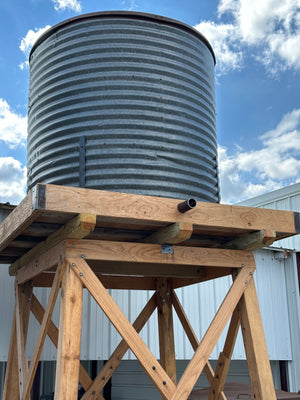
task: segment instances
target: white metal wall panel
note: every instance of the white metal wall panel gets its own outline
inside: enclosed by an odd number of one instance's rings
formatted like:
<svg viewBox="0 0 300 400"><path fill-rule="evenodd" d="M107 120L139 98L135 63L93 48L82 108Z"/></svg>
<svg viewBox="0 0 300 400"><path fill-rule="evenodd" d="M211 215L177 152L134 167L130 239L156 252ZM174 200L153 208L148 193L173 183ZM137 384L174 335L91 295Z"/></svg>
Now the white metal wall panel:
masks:
<svg viewBox="0 0 300 400"><path fill-rule="evenodd" d="M296 212L300 212L300 183L289 186L285 188L250 199L239 203L239 205L265 208L272 209L292 211ZM295 249L295 251L300 251L300 234L274 243L274 247L281 247L285 249Z"/></svg>
<svg viewBox="0 0 300 400"><path fill-rule="evenodd" d="M292 356L292 360L288 361L288 368L289 390L297 393L300 389L300 301L298 281L297 270L296 258L295 254L294 254L285 261L286 267L285 271L286 275L287 289L287 295L289 314L291 340Z"/></svg>

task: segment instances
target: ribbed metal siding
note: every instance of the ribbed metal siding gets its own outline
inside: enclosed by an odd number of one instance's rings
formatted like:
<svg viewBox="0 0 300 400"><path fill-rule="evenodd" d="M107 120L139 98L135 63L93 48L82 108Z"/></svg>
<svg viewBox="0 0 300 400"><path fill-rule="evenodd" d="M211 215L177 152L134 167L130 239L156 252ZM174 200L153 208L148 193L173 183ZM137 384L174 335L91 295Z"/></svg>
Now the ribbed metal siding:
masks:
<svg viewBox="0 0 300 400"><path fill-rule="evenodd" d="M245 206L251 206L264 208L271 209L281 210L292 211L300 213L300 182L275 191L244 201L238 204ZM295 236L275 242L273 247L281 247L285 249L291 249L300 252L300 235L295 235Z"/></svg>
<svg viewBox="0 0 300 400"><path fill-rule="evenodd" d="M214 74L214 56L206 42L190 28L190 32L177 24L154 18L141 18L135 13L125 13L121 16L98 13L75 19L70 23L61 24L36 45L30 57L30 78L28 122L28 189L38 182L43 182L117 191L179 198L194 197L199 200L215 202L219 200L218 190Z"/></svg>

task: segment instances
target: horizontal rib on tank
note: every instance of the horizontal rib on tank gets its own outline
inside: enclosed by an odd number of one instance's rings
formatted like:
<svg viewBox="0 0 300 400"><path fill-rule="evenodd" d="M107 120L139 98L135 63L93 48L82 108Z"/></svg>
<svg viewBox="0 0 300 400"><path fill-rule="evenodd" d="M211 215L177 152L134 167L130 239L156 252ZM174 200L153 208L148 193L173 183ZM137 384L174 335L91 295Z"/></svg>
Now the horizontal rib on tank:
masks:
<svg viewBox="0 0 300 400"><path fill-rule="evenodd" d="M79 137L85 137L85 186L91 188L180 198L192 196L199 200L218 202L217 153L215 116L214 75L214 61L211 51L200 39L175 25L148 20L131 19L129 13L127 17L111 17L81 20L61 27L43 40L35 47L30 60L30 90L28 120L28 189L40 182L79 186Z"/></svg>

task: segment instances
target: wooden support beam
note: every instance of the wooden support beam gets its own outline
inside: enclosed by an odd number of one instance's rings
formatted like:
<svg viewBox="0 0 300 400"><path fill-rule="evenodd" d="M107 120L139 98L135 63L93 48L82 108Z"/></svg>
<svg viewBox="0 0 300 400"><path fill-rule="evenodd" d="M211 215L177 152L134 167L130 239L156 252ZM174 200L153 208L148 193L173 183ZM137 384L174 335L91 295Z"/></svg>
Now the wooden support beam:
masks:
<svg viewBox="0 0 300 400"><path fill-rule="evenodd" d="M141 338L109 294L85 261L81 258L74 258L68 260L77 275L86 287L122 337L126 340L130 348L136 356L146 373L163 396L170 398L175 391L175 385L155 358Z"/></svg>
<svg viewBox="0 0 300 400"><path fill-rule="evenodd" d="M78 395L79 369L80 363L80 350L81 328L83 287L81 282L76 275L70 265L67 265L62 284L59 331L56 373L55 390L55 400L65 400L76 399Z"/></svg>
<svg viewBox="0 0 300 400"><path fill-rule="evenodd" d="M33 314L39 323L41 324L43 320L45 311L44 309L38 300L34 295L32 295L31 304L31 310ZM83 366L80 363L79 377L79 381L83 388L87 391L91 386L93 382ZM50 339L56 348L58 347L58 336L59 332L55 324L50 319L49 328L48 326L47 334Z"/></svg>
<svg viewBox="0 0 300 400"><path fill-rule="evenodd" d="M241 325L247 360L253 395L256 400L276 400L276 397L266 343L264 333L259 307L254 280L251 280L239 303Z"/></svg>
<svg viewBox="0 0 300 400"><path fill-rule="evenodd" d="M237 277L233 283L225 298L197 349L192 359L188 365L177 386L177 389L175 393L171 398L171 400L186 400L190 394L204 367L207 362L210 355L236 306L238 302L252 278L255 267L243 267L240 271Z"/></svg>
<svg viewBox="0 0 300 400"><path fill-rule="evenodd" d="M82 398L82 400L93 400L98 396L117 368L129 347L126 341L123 339L119 344L109 359L105 364L100 372L89 389ZM133 324L133 328L139 333L145 325L154 311L156 307L156 293L154 293L135 321Z"/></svg>
<svg viewBox="0 0 300 400"><path fill-rule="evenodd" d="M57 297L62 279L65 269L65 263L61 263L57 268L54 279L52 288L51 289L48 300L48 303L44 313L34 351L32 357L30 365L29 371L26 382L23 389L22 400L29 400L31 388L33 383L38 364L40 358L44 343L50 323Z"/></svg>
<svg viewBox="0 0 300 400"><path fill-rule="evenodd" d="M201 270L202 274L203 275L196 278L192 278L182 277L179 278L175 277L171 278L172 286L173 289L179 288L197 283L205 282L210 280L229 275L231 275L232 271L228 268L217 268L219 267L214 268L202 267Z"/></svg>
<svg viewBox="0 0 300 400"><path fill-rule="evenodd" d="M16 293L16 329L17 345L18 359L19 381L19 386L20 398L22 396L28 373L28 361L25 355L26 342L27 336L30 313L30 308L32 292L32 288L29 282L22 285L16 285L15 291Z"/></svg>
<svg viewBox="0 0 300 400"><path fill-rule="evenodd" d="M238 306L234 311L232 316L227 335L225 343L223 350L220 354L217 364L208 400L223 400L223 392L224 386L229 369L230 364L234 348L240 325L239 313Z"/></svg>
<svg viewBox="0 0 300 400"><path fill-rule="evenodd" d="M252 251L273 244L277 237L275 230L260 230L260 231L252 233L244 237L233 240L228 242L221 245L222 248L232 249L245 250L250 250Z"/></svg>
<svg viewBox="0 0 300 400"><path fill-rule="evenodd" d="M174 290L172 292L172 300L174 308L176 312L186 334L191 344L194 351L196 351L200 343L191 325L181 304ZM207 379L210 384L212 384L214 376L214 372L212 367L209 361L207 361L203 369ZM221 400L226 400L225 394L221 391Z"/></svg>
<svg viewBox="0 0 300 400"><path fill-rule="evenodd" d="M177 244L189 240L193 232L193 225L188 222L180 221L161 229L147 237L138 241L141 243L164 244Z"/></svg>
<svg viewBox="0 0 300 400"><path fill-rule="evenodd" d="M79 239L83 238L89 234L94 230L96 222L96 215L83 213L78 215L69 221L63 226L59 229L46 238L43 242L41 242L16 261L9 267L9 271L10 275L15 275L18 270L26 265L55 246L63 240L67 238Z"/></svg>
<svg viewBox="0 0 300 400"><path fill-rule="evenodd" d="M61 263L64 258L65 246L65 242L63 241L54 247L30 262L17 271L16 276L16 281L19 285L31 280L39 275L45 271L50 271L55 270L57 266Z"/></svg>
<svg viewBox="0 0 300 400"><path fill-rule="evenodd" d="M175 347L174 336L173 318L172 309L172 295L170 283L170 279L164 278L158 278L157 281L157 287L156 291L157 297L158 324L159 334L160 362L163 367L170 377L175 385L177 384L176 369Z"/></svg>
<svg viewBox="0 0 300 400"><path fill-rule="evenodd" d="M115 261L117 262L106 261L88 260L88 263L92 270L98 275L107 275L130 276L134 277L135 276L153 278L164 277L171 278L169 277L186 278L193 278L200 279L205 277L205 271L200 267L196 265L180 265L168 263L168 264L133 262L127 262ZM227 268L230 273L231 269Z"/></svg>
<svg viewBox="0 0 300 400"><path fill-rule="evenodd" d="M18 360L17 345L16 322L16 306L15 308L11 332L10 347L9 346L8 358L5 377L2 400L19 400L19 387L18 383L19 381Z"/></svg>
<svg viewBox="0 0 300 400"><path fill-rule="evenodd" d="M0 246L0 252L7 246L7 244L21 233L25 227L29 226L36 217L41 214L41 211L33 209L32 199L33 197L33 191L30 191L28 194L21 202L4 220L0 225L0 239L1 237Z"/></svg>
<svg viewBox="0 0 300 400"><path fill-rule="evenodd" d="M66 257L83 258L87 260L108 261L119 262L155 264L166 265L170 264L175 265L191 265L201 267L218 267L239 268L243 265L247 264L249 259L252 255L250 251L206 248L199 248L184 246L173 246L167 251L163 249L162 245L124 242L119 242L96 240L76 240L66 239Z"/></svg>

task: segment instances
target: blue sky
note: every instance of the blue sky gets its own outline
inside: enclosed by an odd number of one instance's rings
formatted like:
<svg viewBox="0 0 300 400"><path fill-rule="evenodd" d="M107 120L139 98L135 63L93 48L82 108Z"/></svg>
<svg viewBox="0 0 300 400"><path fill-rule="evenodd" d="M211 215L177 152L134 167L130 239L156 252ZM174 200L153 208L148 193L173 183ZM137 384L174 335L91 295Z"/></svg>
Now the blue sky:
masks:
<svg viewBox="0 0 300 400"><path fill-rule="evenodd" d="M214 48L217 60L216 73L217 122L219 152L219 169L222 203L233 203L298 182L300 167L300 0L159 0L1 0L0 5L0 190L0 202L10 202L16 205L26 194L26 124L29 70L27 61L30 48L40 33L48 27L68 18L84 13L109 10L128 10L152 13L177 19L194 27L206 36Z"/></svg>

